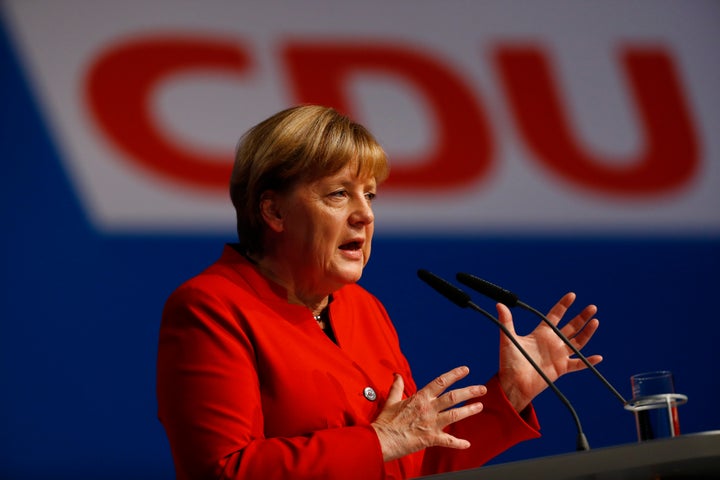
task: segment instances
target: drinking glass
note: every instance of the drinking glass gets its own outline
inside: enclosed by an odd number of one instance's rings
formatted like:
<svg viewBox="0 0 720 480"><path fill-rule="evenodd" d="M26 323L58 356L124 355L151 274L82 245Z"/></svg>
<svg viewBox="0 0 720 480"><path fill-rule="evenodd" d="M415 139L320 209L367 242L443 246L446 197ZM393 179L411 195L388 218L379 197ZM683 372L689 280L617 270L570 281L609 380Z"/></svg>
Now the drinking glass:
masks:
<svg viewBox="0 0 720 480"><path fill-rule="evenodd" d="M675 393L673 376L672 372L666 370L641 373L631 376L632 399L624 408L634 412L638 437L638 441L644 441L658 438L673 437L680 435L680 427L677 407L687 402L687 396Z"/></svg>

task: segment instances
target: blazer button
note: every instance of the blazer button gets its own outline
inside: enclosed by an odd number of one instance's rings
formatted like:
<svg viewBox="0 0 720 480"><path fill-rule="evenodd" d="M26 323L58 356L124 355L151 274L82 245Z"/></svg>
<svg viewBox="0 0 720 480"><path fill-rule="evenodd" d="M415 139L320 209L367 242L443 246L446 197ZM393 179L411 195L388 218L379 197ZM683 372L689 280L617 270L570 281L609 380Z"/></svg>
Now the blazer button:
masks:
<svg viewBox="0 0 720 480"><path fill-rule="evenodd" d="M374 401L377 399L377 395L373 388L368 386L364 389L363 394L366 399L370 401Z"/></svg>

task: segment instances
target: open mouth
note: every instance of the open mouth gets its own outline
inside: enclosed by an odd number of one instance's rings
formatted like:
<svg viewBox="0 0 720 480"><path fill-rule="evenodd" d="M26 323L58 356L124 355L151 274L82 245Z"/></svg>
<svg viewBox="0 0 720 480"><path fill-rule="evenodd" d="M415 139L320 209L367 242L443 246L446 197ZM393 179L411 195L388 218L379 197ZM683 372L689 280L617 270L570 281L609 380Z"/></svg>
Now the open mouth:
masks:
<svg viewBox="0 0 720 480"><path fill-rule="evenodd" d="M360 250L362 246L362 242L360 241L352 241L343 244L338 247L342 250L349 251L355 251Z"/></svg>

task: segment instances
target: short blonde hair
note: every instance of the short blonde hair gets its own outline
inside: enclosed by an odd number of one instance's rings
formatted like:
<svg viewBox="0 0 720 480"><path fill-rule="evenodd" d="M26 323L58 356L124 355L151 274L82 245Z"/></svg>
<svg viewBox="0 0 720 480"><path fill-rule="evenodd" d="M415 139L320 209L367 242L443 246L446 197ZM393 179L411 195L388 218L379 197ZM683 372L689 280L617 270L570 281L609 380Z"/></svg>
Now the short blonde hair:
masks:
<svg viewBox="0 0 720 480"><path fill-rule="evenodd" d="M237 149L230 181L230 196L236 212L238 237L241 245L247 252L262 255L264 225L260 212L260 200L262 193L268 190L287 191L299 182L312 181L334 174L349 165L356 165L358 176L374 177L378 184L385 180L389 173L389 165L385 152L377 141L367 129L331 108L314 105L292 107L277 113L253 127L243 135Z"/></svg>

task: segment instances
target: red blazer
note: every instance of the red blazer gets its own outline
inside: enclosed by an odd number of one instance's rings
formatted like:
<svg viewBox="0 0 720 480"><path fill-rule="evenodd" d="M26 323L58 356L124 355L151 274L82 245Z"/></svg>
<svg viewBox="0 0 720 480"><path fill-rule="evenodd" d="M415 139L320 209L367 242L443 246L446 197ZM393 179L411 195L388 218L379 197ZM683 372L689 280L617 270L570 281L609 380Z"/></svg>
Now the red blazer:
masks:
<svg viewBox="0 0 720 480"><path fill-rule="evenodd" d="M160 418L169 439L178 479L225 478L263 479L286 478L325 478L360 479L405 478L444 471L476 467L519 441L539 436L537 421L531 407L521 418L508 403L495 377L488 382L483 412L448 428L473 444L465 451L440 448L429 449L383 464L380 443L370 423L377 417L386 399L395 371L403 375L406 396L417 391L407 361L401 352L396 332L381 302L358 285L348 285L335 292L329 307L329 318L337 340L335 344L320 330L307 307L288 304L285 290L259 274L253 265L228 245L220 259L201 274L180 286L166 302L160 333L157 372L157 394Z"/></svg>

